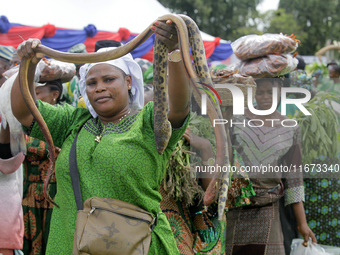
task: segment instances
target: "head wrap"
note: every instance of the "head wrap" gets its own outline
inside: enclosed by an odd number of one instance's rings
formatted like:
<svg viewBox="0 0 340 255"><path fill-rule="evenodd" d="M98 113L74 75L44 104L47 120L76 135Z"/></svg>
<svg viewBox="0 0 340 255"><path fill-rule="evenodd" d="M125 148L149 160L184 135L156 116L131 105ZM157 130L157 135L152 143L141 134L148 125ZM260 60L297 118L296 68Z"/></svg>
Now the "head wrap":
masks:
<svg viewBox="0 0 340 255"><path fill-rule="evenodd" d="M306 66L304 59L301 57L303 56L297 55L295 58L298 60L297 69L301 70L305 70L305 66Z"/></svg>
<svg viewBox="0 0 340 255"><path fill-rule="evenodd" d="M327 68L328 67L331 65L338 65L338 63L334 60L333 60L327 64Z"/></svg>
<svg viewBox="0 0 340 255"><path fill-rule="evenodd" d="M141 68L143 73L152 65L152 62L149 61L145 59L139 58L135 58L135 61L139 64Z"/></svg>
<svg viewBox="0 0 340 255"><path fill-rule="evenodd" d="M118 47L122 45L120 42L113 40L98 40L100 41L96 41L95 46L95 51L96 53L99 49L103 48L112 47Z"/></svg>
<svg viewBox="0 0 340 255"><path fill-rule="evenodd" d="M81 43L77 44L72 47L67 51L70 53L87 53L85 44Z"/></svg>
<svg viewBox="0 0 340 255"><path fill-rule="evenodd" d="M78 43L80 44L77 44L72 47L67 51L70 53L87 53L86 46L86 45L82 43ZM81 63L75 63L76 66L80 66L84 64Z"/></svg>
<svg viewBox="0 0 340 255"><path fill-rule="evenodd" d="M153 82L153 65L151 65L143 74L144 83L147 84L149 84Z"/></svg>
<svg viewBox="0 0 340 255"><path fill-rule="evenodd" d="M51 85L53 86L54 84L55 89L53 90L57 89L59 93L59 95L57 99L58 103L61 97L62 97L63 87L62 83L60 79L56 79L58 80L49 81L42 83L35 83L35 87L51 86Z"/></svg>
<svg viewBox="0 0 340 255"><path fill-rule="evenodd" d="M1 58L9 62L12 58L14 51L15 53L15 48L11 46L8 46L0 45L0 58Z"/></svg>
<svg viewBox="0 0 340 255"><path fill-rule="evenodd" d="M110 60L105 62L93 63L86 64L81 67L79 72L80 74L80 81L79 86L81 95L84 99L86 105L93 117L97 117L98 115L94 110L88 99L86 92L86 77L90 69L94 66L100 64L107 64L112 65L119 68L126 74L130 74L132 78L132 85L131 92L133 96L130 102L132 110L142 109L144 105L144 96L143 79L142 72L140 67L133 59L130 53L129 53L118 59ZM108 48L103 48L97 51L99 52L104 52L117 48L115 47Z"/></svg>

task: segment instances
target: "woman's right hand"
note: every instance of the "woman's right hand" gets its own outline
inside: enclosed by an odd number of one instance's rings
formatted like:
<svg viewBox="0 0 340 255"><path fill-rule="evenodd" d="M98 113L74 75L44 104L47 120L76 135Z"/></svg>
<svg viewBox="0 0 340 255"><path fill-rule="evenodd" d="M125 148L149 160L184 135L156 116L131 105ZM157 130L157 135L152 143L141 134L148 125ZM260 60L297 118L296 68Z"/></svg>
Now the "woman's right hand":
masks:
<svg viewBox="0 0 340 255"><path fill-rule="evenodd" d="M40 60L40 59L44 57L44 54L35 52L36 47L41 43L39 39L28 39L28 40L23 42L18 46L17 51L18 55L20 58L21 59L31 59L31 63L33 64L37 64Z"/></svg>

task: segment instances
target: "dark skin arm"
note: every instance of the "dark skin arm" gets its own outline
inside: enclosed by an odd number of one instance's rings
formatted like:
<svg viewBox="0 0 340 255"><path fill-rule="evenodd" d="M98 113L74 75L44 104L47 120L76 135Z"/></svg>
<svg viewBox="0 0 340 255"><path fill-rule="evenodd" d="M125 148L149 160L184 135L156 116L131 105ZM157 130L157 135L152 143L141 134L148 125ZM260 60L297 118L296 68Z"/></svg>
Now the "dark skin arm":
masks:
<svg viewBox="0 0 340 255"><path fill-rule="evenodd" d="M177 63L169 62L169 78L168 85L170 113L167 117L171 123L173 128L181 127L185 119L189 112L190 92L189 82L184 70L182 61ZM36 39L30 39L20 44L17 51L19 58L31 58L31 63L28 72L28 81L32 97L36 101L34 82L34 77L36 66L37 64L44 55L40 53L35 53L34 49L40 44L40 40ZM13 113L20 123L29 128L33 120L33 117L27 107L22 97L19 85L19 79L18 76L14 83L11 95ZM157 38L161 40L167 47L169 52L178 49L178 41L176 29L173 24L169 23L158 22L154 27L154 29Z"/></svg>
<svg viewBox="0 0 340 255"><path fill-rule="evenodd" d="M293 209L297 222L298 226L298 230L304 239L304 241L303 245L307 247L307 243L309 239L310 236L315 244L317 241L315 236L311 229L309 227L306 220L305 212L302 200L301 202L295 203L291 205Z"/></svg>
<svg viewBox="0 0 340 255"><path fill-rule="evenodd" d="M208 161L208 159L213 158L215 157L212 150L210 142L208 140L193 134L190 129L189 127L188 127L183 135L183 136L190 144L192 146L196 148L201 151L202 162L203 161ZM203 173L202 174L202 186L205 191L208 187L212 179L211 175L209 172L205 172Z"/></svg>
<svg viewBox="0 0 340 255"><path fill-rule="evenodd" d="M44 55L40 53L34 53L34 49L40 44L40 40L36 39L29 39L18 46L17 52L20 59L25 58L31 58L31 63L28 70L28 81L30 92L35 102L36 101L36 97L34 83L34 78L36 66L37 64ZM30 112L24 101L20 90L19 83L19 77L18 75L12 87L11 98L11 102L12 110L14 115L23 126L30 127L33 120L33 117Z"/></svg>
<svg viewBox="0 0 340 255"><path fill-rule="evenodd" d="M189 113L190 107L190 85L189 80L186 74L184 69L183 60L179 62L172 62L168 61L168 69L169 71L168 82L169 104L170 112L167 119L171 122L173 128L178 128L182 126L185 119ZM168 53L178 49L178 41L177 32L174 25L169 21L165 23L161 22L155 23L154 27L154 31L156 35L156 38L160 39L168 48Z"/></svg>
<svg viewBox="0 0 340 255"><path fill-rule="evenodd" d="M0 139L0 143L2 144L6 144L10 143L10 132L8 124L6 129L5 130L1 124Z"/></svg>
<svg viewBox="0 0 340 255"><path fill-rule="evenodd" d="M212 149L210 142L208 140L193 134L190 129L189 127L188 127L183 135L183 136L190 144L192 146L196 148L201 151L202 162L203 161L207 161L211 158L215 158ZM213 173L211 173L207 171L202 173L202 186L205 191L208 187L213 177ZM233 161L233 153L232 148L229 137L228 135L229 158L229 159L232 165Z"/></svg>

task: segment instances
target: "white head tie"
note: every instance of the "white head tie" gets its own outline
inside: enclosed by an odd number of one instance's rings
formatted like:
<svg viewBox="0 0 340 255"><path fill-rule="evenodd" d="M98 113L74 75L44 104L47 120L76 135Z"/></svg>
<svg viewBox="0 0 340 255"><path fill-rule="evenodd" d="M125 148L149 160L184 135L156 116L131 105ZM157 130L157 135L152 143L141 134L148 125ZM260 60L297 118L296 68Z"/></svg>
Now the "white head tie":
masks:
<svg viewBox="0 0 340 255"><path fill-rule="evenodd" d="M98 116L98 115L95 111L90 103L86 93L86 77L90 69L94 66L98 64L107 64L112 65L119 68L126 74L131 75L132 79L132 83L131 92L133 96L132 100L133 101L129 100L131 105L132 110L142 109L144 105L144 90L143 77L141 69L137 62L133 60L133 59L130 53L129 53L118 59L110 60L105 62L91 63L85 64L81 67L79 72L80 76L80 81L79 85L81 94L89 111L94 118ZM101 48L96 52L104 52L117 48L115 47L110 47L106 48Z"/></svg>

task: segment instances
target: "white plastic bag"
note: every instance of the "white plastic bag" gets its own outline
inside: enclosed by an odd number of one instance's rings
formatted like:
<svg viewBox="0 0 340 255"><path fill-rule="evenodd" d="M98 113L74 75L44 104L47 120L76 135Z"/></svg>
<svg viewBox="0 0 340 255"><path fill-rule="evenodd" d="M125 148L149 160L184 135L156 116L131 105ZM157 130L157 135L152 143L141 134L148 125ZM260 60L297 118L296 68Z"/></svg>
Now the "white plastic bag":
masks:
<svg viewBox="0 0 340 255"><path fill-rule="evenodd" d="M288 73L297 68L298 60L291 55L267 55L267 56L254 59L251 59L233 64L227 67L227 71L228 70L235 72L238 70L238 74L246 76L250 76L254 78L270 78L280 76Z"/></svg>
<svg viewBox="0 0 340 255"><path fill-rule="evenodd" d="M76 69L75 65L76 64L63 62L52 59L43 58L38 64L36 73L40 72L40 77L39 81L42 82L51 81L55 80L60 79L62 83L64 83L70 81L76 73Z"/></svg>
<svg viewBox="0 0 340 255"><path fill-rule="evenodd" d="M302 239L294 239L291 246L291 251L290 255L334 255L334 254L326 252L321 246L315 243L314 244L310 238L307 244L307 247L306 247L301 244L305 241Z"/></svg>
<svg viewBox="0 0 340 255"><path fill-rule="evenodd" d="M294 52L298 46L298 40L294 39L282 34L271 34L267 34L259 35L249 35L241 37L231 44L234 53L240 60L244 60L261 57L271 54L286 54Z"/></svg>
<svg viewBox="0 0 340 255"><path fill-rule="evenodd" d="M19 67L19 65L16 66L4 72L3 75L4 77L5 75L6 79L9 79L12 75L16 74L19 70L20 65Z"/></svg>

